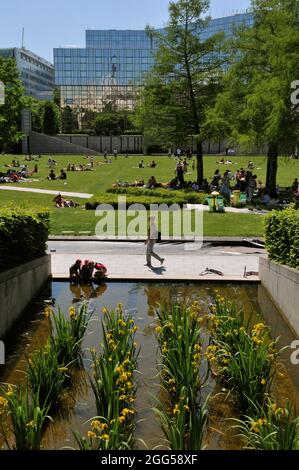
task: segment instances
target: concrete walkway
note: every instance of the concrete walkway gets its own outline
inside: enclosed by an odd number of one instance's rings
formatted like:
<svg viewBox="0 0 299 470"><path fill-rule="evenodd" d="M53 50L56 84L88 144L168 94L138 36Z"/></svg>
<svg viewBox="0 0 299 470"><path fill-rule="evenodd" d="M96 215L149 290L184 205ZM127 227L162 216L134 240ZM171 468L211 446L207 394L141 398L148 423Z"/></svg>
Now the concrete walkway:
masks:
<svg viewBox="0 0 299 470"><path fill-rule="evenodd" d="M153 260L153 265L157 267L153 271L145 265L145 245L141 243L118 243L64 242L52 241L48 244L52 259L52 271L54 280L66 280L68 276L68 268L77 259L89 259L104 263L108 268L109 280L134 280L177 281L210 281L233 282L258 282L260 278L256 275L244 278L244 272L245 266L247 271L258 272L259 254L264 251L241 247L209 247L194 251L184 251L184 246L174 246L170 244L156 245L155 252L166 259L163 268L158 261ZM207 268L223 272L223 276L212 274L201 276L199 275Z"/></svg>
<svg viewBox="0 0 299 470"><path fill-rule="evenodd" d="M71 197L76 198L88 199L92 197L93 196L92 194L82 193L72 192L68 192L56 190L37 189L33 188L29 188L10 186L0 186L0 190L6 190L24 192L28 192L42 194L56 195L59 193L63 196Z"/></svg>
<svg viewBox="0 0 299 470"><path fill-rule="evenodd" d="M263 215L268 213L268 211L262 210L250 210L247 208L243 208L225 207L225 212L231 213L248 214L254 214ZM192 210L208 212L209 210L209 206L200 204L187 204L187 208L188 210Z"/></svg>

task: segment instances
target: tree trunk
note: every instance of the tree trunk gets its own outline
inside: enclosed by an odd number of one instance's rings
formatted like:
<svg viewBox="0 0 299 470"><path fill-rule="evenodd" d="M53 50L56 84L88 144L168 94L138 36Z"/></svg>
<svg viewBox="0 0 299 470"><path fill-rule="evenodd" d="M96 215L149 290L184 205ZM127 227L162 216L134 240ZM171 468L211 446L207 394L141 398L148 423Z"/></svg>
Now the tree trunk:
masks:
<svg viewBox="0 0 299 470"><path fill-rule="evenodd" d="M266 188L268 189L270 197L274 198L277 197L276 183L277 181L278 159L278 145L275 143L270 143L269 146L268 154L267 169Z"/></svg>
<svg viewBox="0 0 299 470"><path fill-rule="evenodd" d="M203 151L202 144L203 143L199 142L197 144L197 156L196 154L197 160L197 183L201 186L203 182L204 177L203 158Z"/></svg>

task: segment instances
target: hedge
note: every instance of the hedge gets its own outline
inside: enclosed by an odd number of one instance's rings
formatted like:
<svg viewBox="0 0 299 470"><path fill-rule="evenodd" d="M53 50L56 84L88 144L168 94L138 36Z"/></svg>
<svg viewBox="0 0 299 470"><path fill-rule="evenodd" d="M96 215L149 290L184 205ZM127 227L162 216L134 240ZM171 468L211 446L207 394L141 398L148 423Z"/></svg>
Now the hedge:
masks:
<svg viewBox="0 0 299 470"><path fill-rule="evenodd" d="M0 210L0 269L9 268L45 255L46 251L46 245L49 233L49 214L47 211L35 210L19 209L5 208Z"/></svg>
<svg viewBox="0 0 299 470"><path fill-rule="evenodd" d="M144 205L146 209L150 209L150 204L165 204L169 206L173 204L177 204L181 207L187 203L186 199L182 197L164 198L159 197L141 196L134 196L123 194L123 196L126 196L126 206L127 208L133 204L139 204ZM118 201L121 194L98 194L100 195L95 195L87 201L85 206L87 210L95 210L99 204L104 204L111 205L114 209L118 209Z"/></svg>
<svg viewBox="0 0 299 470"><path fill-rule="evenodd" d="M194 191L173 190L165 189L151 189L139 188L122 187L118 188L112 188L107 190L107 193L114 194L118 194L136 196L146 196L159 198L166 199L170 199L177 198L185 201L185 203L196 204L204 204L206 200L207 194L194 192Z"/></svg>
<svg viewBox="0 0 299 470"><path fill-rule="evenodd" d="M281 212L273 211L265 217L265 231L266 245L270 259L284 265L299 269L299 211L292 207Z"/></svg>

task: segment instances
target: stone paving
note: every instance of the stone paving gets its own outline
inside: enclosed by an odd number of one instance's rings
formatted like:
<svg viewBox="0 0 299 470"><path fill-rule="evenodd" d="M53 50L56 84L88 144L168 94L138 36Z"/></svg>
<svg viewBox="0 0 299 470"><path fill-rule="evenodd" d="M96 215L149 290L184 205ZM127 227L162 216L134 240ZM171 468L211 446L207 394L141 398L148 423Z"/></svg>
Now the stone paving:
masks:
<svg viewBox="0 0 299 470"><path fill-rule="evenodd" d="M88 199L92 197L92 194L82 193L72 192L68 192L56 190L49 190L43 189L29 188L10 186L0 186L0 190L6 190L24 192L28 192L42 194L56 195L59 193L63 196L72 197L77 198Z"/></svg>
<svg viewBox="0 0 299 470"><path fill-rule="evenodd" d="M183 247L176 247L170 244L155 245L155 250L160 256L165 258L165 264L161 268L159 261L153 260L153 264L156 268L152 270L146 266L145 253L146 249L145 245L138 243L107 243L97 242L93 243L67 242L57 242L53 241L48 243L52 258L52 268L53 278L57 280L68 278L68 267L77 259L89 259L100 262L106 265L108 269L109 279L114 280L135 280L192 281L221 281L256 282L260 280L257 274L244 279L244 270L257 273L259 264L259 257L263 250L244 249L244 247L206 248L196 251L184 251ZM216 274L199 275L208 268L223 272L223 277Z"/></svg>

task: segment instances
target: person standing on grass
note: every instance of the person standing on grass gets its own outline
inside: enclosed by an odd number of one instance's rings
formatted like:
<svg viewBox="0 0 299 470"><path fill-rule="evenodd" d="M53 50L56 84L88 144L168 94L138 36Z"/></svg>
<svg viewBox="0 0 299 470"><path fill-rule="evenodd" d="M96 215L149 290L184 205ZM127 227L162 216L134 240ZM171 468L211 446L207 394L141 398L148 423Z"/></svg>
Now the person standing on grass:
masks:
<svg viewBox="0 0 299 470"><path fill-rule="evenodd" d="M118 153L118 152L116 148L115 147L113 154L114 152L114 157L116 161Z"/></svg>
<svg viewBox="0 0 299 470"><path fill-rule="evenodd" d="M162 266L165 260L166 259L162 258L153 251L154 250L154 246L156 243L158 239L158 230L156 225L155 218L154 216L151 216L149 222L150 222L148 232L148 237L145 243L147 245L146 258L146 266L153 268L151 261L151 257L153 257L159 261L160 261L161 265Z"/></svg>

